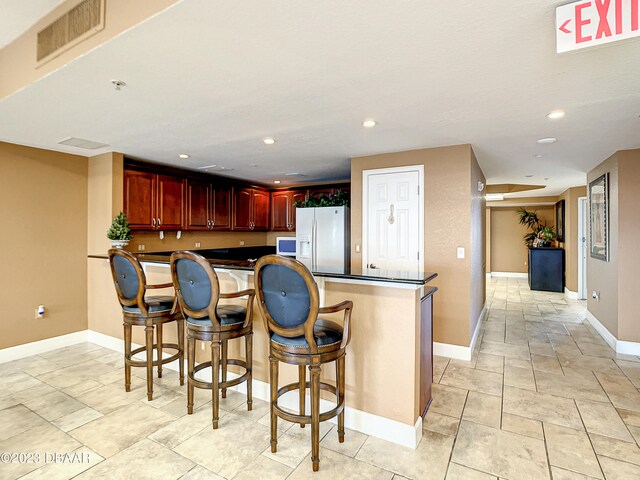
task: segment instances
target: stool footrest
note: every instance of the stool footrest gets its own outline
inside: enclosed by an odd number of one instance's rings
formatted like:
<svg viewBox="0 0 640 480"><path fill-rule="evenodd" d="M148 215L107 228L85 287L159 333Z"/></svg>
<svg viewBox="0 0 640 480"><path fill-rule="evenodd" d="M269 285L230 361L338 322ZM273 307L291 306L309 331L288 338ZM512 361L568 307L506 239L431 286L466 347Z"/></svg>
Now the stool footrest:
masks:
<svg viewBox="0 0 640 480"><path fill-rule="evenodd" d="M301 415L290 412L283 409L278 405L276 400L273 404L274 412L278 417L283 419L292 423L305 424L309 424L313 421L311 415ZM320 422L328 420L342 413L344 409L344 398L342 398L339 404L334 408L328 411L320 413L319 418ZM291 383L278 389L278 393L277 398L290 391L299 390L299 383ZM320 389L327 391L337 396L336 391L336 387L326 383L320 382ZM306 387L310 389L310 382L306 382Z"/></svg>
<svg viewBox="0 0 640 480"><path fill-rule="evenodd" d="M221 381L217 384L219 389L232 387L241 383L247 379L249 374L249 370L245 361L237 359L227 359L227 364L239 366L245 369L245 373L237 378L222 382ZM208 361L197 365L194 367L193 374L189 374L189 380L195 387L210 390L213 388L212 382L206 382L195 378L195 374L203 369L212 367L212 362Z"/></svg>
<svg viewBox="0 0 640 480"><path fill-rule="evenodd" d="M133 356L142 352L146 352L146 347L140 347L130 351L132 352L128 355L125 354L125 360L126 364L136 367L147 367L147 360L133 360ZM179 359L181 353L181 349L177 344L167 343L162 344L163 349L168 348L177 350L177 353L169 357L162 359L160 363L163 365L174 361ZM159 359L152 361L152 366L159 366ZM152 349L153 350L157 351L157 344L153 344Z"/></svg>

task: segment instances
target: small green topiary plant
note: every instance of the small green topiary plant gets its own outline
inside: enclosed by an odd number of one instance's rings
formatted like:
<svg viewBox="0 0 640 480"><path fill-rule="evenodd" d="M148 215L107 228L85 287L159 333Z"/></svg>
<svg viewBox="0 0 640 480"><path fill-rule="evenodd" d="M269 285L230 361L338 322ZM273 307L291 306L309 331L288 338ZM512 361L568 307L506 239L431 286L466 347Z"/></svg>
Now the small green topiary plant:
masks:
<svg viewBox="0 0 640 480"><path fill-rule="evenodd" d="M131 231L128 220L126 216L122 211L115 218L113 222L107 232L107 238L110 240L131 240L132 236Z"/></svg>

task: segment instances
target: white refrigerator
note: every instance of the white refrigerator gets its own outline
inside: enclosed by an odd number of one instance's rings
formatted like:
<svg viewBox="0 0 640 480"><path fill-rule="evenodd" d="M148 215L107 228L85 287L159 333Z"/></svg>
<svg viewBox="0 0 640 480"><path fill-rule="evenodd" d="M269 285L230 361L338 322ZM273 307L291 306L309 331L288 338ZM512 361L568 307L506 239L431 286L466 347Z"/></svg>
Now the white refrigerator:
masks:
<svg viewBox="0 0 640 480"><path fill-rule="evenodd" d="M304 264L311 272L342 273L349 267L350 239L350 215L348 206L334 207L296 208L296 258Z"/></svg>

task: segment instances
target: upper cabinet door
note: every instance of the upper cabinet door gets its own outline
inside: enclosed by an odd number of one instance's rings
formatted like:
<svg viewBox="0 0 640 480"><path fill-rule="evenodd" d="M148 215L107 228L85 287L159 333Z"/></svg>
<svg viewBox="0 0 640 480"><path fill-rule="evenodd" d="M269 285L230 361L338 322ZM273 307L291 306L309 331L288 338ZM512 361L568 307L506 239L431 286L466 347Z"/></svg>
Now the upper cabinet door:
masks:
<svg viewBox="0 0 640 480"><path fill-rule="evenodd" d="M253 230L269 230L270 197L270 193L266 191L253 190Z"/></svg>
<svg viewBox="0 0 640 480"><path fill-rule="evenodd" d="M290 222L290 202L291 192L287 191L280 191L271 193L271 231L288 231Z"/></svg>
<svg viewBox="0 0 640 480"><path fill-rule="evenodd" d="M319 199L324 196L329 197L333 195L334 193L334 189L332 188L316 188L314 189L309 189L309 196L312 197Z"/></svg>
<svg viewBox="0 0 640 480"><path fill-rule="evenodd" d="M290 207L289 226L289 231L295 231L296 227L296 209L295 204L298 200L301 204L306 198L306 191L291 191Z"/></svg>
<svg viewBox="0 0 640 480"><path fill-rule="evenodd" d="M215 230L231 230L232 204L232 192L231 187L222 185L213 186L213 194L212 213L211 217L212 223L212 228Z"/></svg>
<svg viewBox="0 0 640 480"><path fill-rule="evenodd" d="M202 182L188 179L187 184L186 213L186 229L194 231L197 230L208 230L211 226L210 220L211 216L210 212L211 208L211 188L209 183Z"/></svg>
<svg viewBox="0 0 640 480"><path fill-rule="evenodd" d="M126 170L124 172L124 212L127 216L131 228L139 230L149 230L155 227L156 219L156 186L157 176L151 173Z"/></svg>
<svg viewBox="0 0 640 480"><path fill-rule="evenodd" d="M233 215L233 230L251 230L252 224L252 201L253 197L251 188L238 188L234 190Z"/></svg>
<svg viewBox="0 0 640 480"><path fill-rule="evenodd" d="M184 224L183 217L184 180L179 178L162 175L158 175L157 185L158 197L158 209L157 220L158 224L156 228L160 230L178 230L182 229Z"/></svg>

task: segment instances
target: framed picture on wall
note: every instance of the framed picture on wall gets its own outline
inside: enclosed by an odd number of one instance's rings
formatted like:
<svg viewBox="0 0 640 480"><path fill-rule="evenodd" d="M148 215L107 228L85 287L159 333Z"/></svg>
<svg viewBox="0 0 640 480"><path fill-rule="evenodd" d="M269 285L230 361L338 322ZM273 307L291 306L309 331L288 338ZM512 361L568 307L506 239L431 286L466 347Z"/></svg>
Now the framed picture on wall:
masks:
<svg viewBox="0 0 640 480"><path fill-rule="evenodd" d="M590 257L605 261L609 260L608 230L609 218L608 205L609 197L609 174L606 173L589 183L590 228Z"/></svg>
<svg viewBox="0 0 640 480"><path fill-rule="evenodd" d="M564 229L565 231L565 200L559 200L555 205L555 221L557 237L557 242L565 242Z"/></svg>

